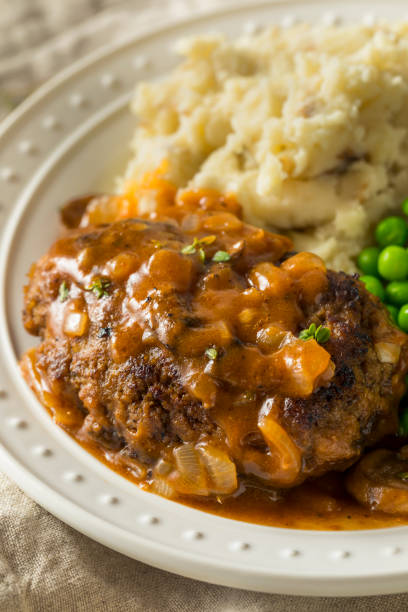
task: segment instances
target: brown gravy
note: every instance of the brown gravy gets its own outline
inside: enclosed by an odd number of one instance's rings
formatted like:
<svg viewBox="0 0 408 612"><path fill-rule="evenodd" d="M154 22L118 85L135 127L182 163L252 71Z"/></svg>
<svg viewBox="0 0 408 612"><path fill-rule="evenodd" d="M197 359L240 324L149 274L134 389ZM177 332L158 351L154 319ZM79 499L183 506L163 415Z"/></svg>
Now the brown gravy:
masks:
<svg viewBox="0 0 408 612"><path fill-rule="evenodd" d="M331 473L313 483L307 482L291 490L281 498L275 499L274 492L250 482L242 484L235 494L221 498L179 497L176 502L202 511L226 518L255 524L281 528L337 531L388 528L408 525L408 517L393 515L367 509L360 505L349 496L343 486L344 475L340 473ZM84 448L111 469L137 485L145 491L149 491L149 486L135 477L129 468L125 468L121 463L112 461L112 454L107 455L96 445L81 443Z"/></svg>
<svg viewBox="0 0 408 612"><path fill-rule="evenodd" d="M152 289L158 293L157 289L149 284L176 282L183 284L188 271L201 265L199 261L192 262L181 255L190 255L202 251L203 259L213 258L218 253L230 256L226 249L233 251L243 234L252 251L247 246L249 262L258 276L268 273L274 293L275 319L283 318L280 324L294 336L290 344L279 350L271 344L260 357L269 363L276 352L273 363L280 386L285 382L286 386L283 390L286 394L303 397L311 394L316 386L326 384L334 374L329 353L312 339L305 343L296 335L300 316L298 292L312 301L315 295L323 291L327 280L323 262L316 262L316 257L309 254L292 255L278 267L262 260L262 247L268 255L275 249L274 257L277 261L282 254L290 250L290 244L285 237L269 235L257 228L245 227L235 215L237 205L233 199L220 199L212 193L185 193L183 201L174 207L174 193L164 184L161 196L163 200L159 217L174 217L180 224L183 217L197 222L197 200L214 200L223 207L207 219L202 215L204 223L211 224L189 245L178 245L176 250L165 249L165 244L154 239L142 244L149 256L158 260L161 277L157 280L152 273L135 286L132 299L138 298L141 304L148 288L150 308L165 321L163 334L173 332L168 320L168 302L156 302L150 295ZM247 456L236 455L247 476L239 478L239 487L233 491L210 490L217 495L199 496L192 488L188 497L184 488L178 490L177 502L223 517L253 523L283 528L326 530L348 530L381 528L408 524L408 518L368 510L357 503L345 491L343 473L333 473L289 489L269 489L250 479L252 473L262 478L270 467L267 453L248 443ZM123 275L125 267L133 265L136 253L129 253L126 261L120 251L124 236L117 235L112 243L102 245L96 253L90 247L78 253L68 250L73 247L69 241L60 243L56 259L77 261L85 252L91 253L89 270L77 272L76 284L69 278L70 287L74 285L73 294L69 299L69 287L65 281L54 288L54 311L54 317L49 317L50 335L71 335L71 349L78 352L82 336L86 337L89 321L102 320L110 302L98 301L116 282L119 307L124 303ZM51 369L51 377L36 364L33 351L28 351L26 366L26 377L56 421L80 444L106 465L145 490L158 493L153 484L152 470L144 467L143 477L137 473L129 455L125 457L112 445L108 451L102 434L99 443L83 435L84 412L70 404L69 385L64 389L61 384L62 376L57 367ZM240 285L229 287L230 269L219 267L213 275L216 280L216 289L210 285L202 293L197 309L198 316L215 324L222 318L216 309L220 306L224 318L229 321L237 319L242 325L240 343L234 349L234 355L238 355L231 369L226 359L225 372L220 370L222 362L209 354L220 378L235 375L233 382L239 391L234 400L241 398L241 386L250 391L256 374L263 371L259 366L254 371L252 352L246 362L242 358L244 342L256 344L259 331L257 325L262 319L261 304L242 304ZM65 212L65 226L73 228L81 222L83 227L94 226L136 216L130 199L113 197L89 202L90 198L77 199ZM257 410L251 410L257 416L264 400L253 393L241 405L236 400L232 419L230 415L227 395L221 390L219 394L221 398L217 405L216 418L239 450L241 441L260 427L258 421L252 422L248 416L250 403L256 404ZM190 331L180 327L175 334L179 339L184 334L179 351L185 361L188 357L196 369L195 374L203 378L202 372L207 365L208 348L214 339L214 328L210 329L197 356L197 337ZM300 482L297 478L300 468L300 461L293 443L290 447L280 427L273 435L281 435L283 450L278 447L284 467L273 482L274 487L283 487ZM121 334L119 326L109 342L124 339L112 345L115 359L120 363L139 350L139 346L130 345L128 332ZM308 357L304 359L304 388L298 388L298 378L285 377L284 363L294 361L300 351ZM101 283L105 276L98 277L99 286L88 277L96 263L101 266L109 255L115 263L106 287ZM211 379L208 375L204 385L194 387L203 404L210 406L212 394ZM220 230L213 226L216 220L224 225L230 224L229 234L220 247L215 247L216 233ZM61 313L69 308L67 320L80 317L86 321L81 329L68 327ZM103 431L106 415L100 412L92 425L95 431ZM176 312L176 303L172 311L173 321L187 321L184 311ZM271 336L280 338L281 330L271 325L266 328ZM395 376L396 396L401 397L401 376ZM227 284L223 299L219 299L220 284L224 277ZM256 310L254 322L243 320L242 315ZM111 328L101 327L99 338L105 337L105 332ZM217 292L217 301L210 301L211 291ZM258 471L248 467L254 463L254 456L257 460ZM320 369L313 373L309 364L318 365ZM144 223L140 223L141 228L138 235L147 229ZM290 294L286 285L296 287ZM261 292L262 285L250 294ZM291 460L293 464L291 474L288 466ZM94 310L98 316L87 316ZM396 332L391 328L390 333L392 337ZM223 351L222 339L218 343ZM170 458L172 449L168 447L168 453ZM122 311L118 308L117 320ZM133 332L132 341L137 337ZM157 189L157 179L153 186ZM229 336L225 342L229 346Z"/></svg>

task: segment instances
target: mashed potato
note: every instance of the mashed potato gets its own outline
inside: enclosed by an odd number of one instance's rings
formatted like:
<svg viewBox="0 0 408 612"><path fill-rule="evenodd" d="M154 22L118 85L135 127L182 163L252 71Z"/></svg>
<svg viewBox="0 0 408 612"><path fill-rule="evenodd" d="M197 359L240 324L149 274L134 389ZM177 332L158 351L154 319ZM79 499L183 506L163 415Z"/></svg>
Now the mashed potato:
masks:
<svg viewBox="0 0 408 612"><path fill-rule="evenodd" d="M143 83L138 86L132 107L139 121L132 144L134 154L123 181L137 180L147 171L157 167L164 158L168 161L168 176L180 189L208 187L237 195L247 221L291 235L298 249L310 250L323 257L332 268L354 271L353 258L372 237L371 231L378 219L396 208L408 194L408 23L395 26L358 26L337 28L298 26L288 29L273 27L258 35L229 40L222 36L207 36L181 41L177 50L186 58L177 69L160 82Z"/></svg>

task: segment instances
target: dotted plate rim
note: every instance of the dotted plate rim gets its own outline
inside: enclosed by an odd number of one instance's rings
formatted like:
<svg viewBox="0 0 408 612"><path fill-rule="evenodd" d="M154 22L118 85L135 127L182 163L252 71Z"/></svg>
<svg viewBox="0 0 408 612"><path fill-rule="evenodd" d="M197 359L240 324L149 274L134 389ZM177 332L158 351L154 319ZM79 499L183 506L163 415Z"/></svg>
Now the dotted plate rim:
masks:
<svg viewBox="0 0 408 612"><path fill-rule="evenodd" d="M73 151L83 137L92 140L105 121L122 112L130 91L137 78L146 78L152 64L158 75L162 69L161 47L179 35L216 25L229 31L256 32L268 15L270 23L278 21L287 27L299 20L318 18L334 26L344 19L358 18L369 26L379 17L393 12L397 16L403 3L395 0L384 7L378 2L332 2L328 13L326 2L264 2L248 5L245 1L217 11L202 11L200 15L176 21L96 52L66 69L37 91L4 121L0 128L0 226L9 218L2 237L0 332L5 340L0 350L0 465L28 495L62 520L94 539L127 555L163 569L210 582L262 591L309 595L354 595L404 592L408 570L408 548L402 543L408 527L352 532L315 532L264 527L213 516L143 492L111 471L85 452L52 422L22 382L16 370L16 359L9 333L10 249L28 210L36 204L35 196L48 189L52 174L64 173L64 155ZM133 63L133 71L125 75L121 62ZM97 90L98 100L92 94Z"/></svg>

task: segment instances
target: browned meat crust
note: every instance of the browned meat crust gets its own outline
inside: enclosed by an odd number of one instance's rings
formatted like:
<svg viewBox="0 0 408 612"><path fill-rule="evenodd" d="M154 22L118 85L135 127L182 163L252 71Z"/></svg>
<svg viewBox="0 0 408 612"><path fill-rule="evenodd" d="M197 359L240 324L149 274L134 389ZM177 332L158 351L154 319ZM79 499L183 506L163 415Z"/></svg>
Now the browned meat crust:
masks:
<svg viewBox="0 0 408 612"><path fill-rule="evenodd" d="M343 273L328 271L329 288L319 299L315 310L308 313L311 321L316 319L331 329L331 336L326 346L336 367L334 378L327 387L322 387L307 399L284 398L281 420L286 428L305 448L303 472L316 475L332 469L342 470L355 461L367 445L373 444L387 434L396 432L398 424L394 390L392 384L393 364L380 362L374 348L376 330L385 324L382 305L368 294L357 279Z"/></svg>
<svg viewBox="0 0 408 612"><path fill-rule="evenodd" d="M104 253L104 244L115 245L115 252L138 250L137 236L148 233L149 241L178 240L182 246L191 240L173 225L144 222L145 230L135 230L136 221L124 221L86 231L74 230L33 268L25 299L24 322L28 331L43 338L43 342L33 354L36 369L44 374L58 402L49 405L56 419L79 439L96 441L106 448L151 466L169 448L181 442L196 442L204 437L225 445L225 433L214 412L193 396L174 357L178 337L191 327L200 327L200 322L189 316L189 298L185 291L171 291L167 297L170 336L174 341L128 351L126 358L114 359L110 345L124 300L124 282L114 281L108 295L98 299L78 281L78 275L70 274L62 253L75 259L90 246L97 260L87 270L99 269L113 253ZM296 333L313 322L329 326L332 335L325 346L336 368L333 379L306 398L282 396L278 393L273 397L275 417L301 451L301 470L294 484L333 469L342 470L358 459L363 449L385 435L396 431L398 401L404 389L402 379L406 366L406 342L389 324L386 312L376 299L370 296L358 279L341 273L327 272L328 288L314 301L304 301ZM80 337L69 337L50 329L50 314L63 281L75 287L75 300L86 305L90 323L87 333ZM380 362L374 346L378 338L398 335L402 350L398 364ZM231 268L231 283L244 289L249 285L243 278L243 258L222 264L222 269ZM248 391L258 394L257 404L248 401L245 412L256 411L269 394L266 383ZM201 286L213 264L194 264L192 275L194 286ZM238 442L241 446L247 444L265 454L270 452L257 432ZM256 261L283 261L282 253L269 254L272 248L268 242ZM241 471L267 477L245 465L230 443L229 451ZM128 349L134 341L131 327L123 339ZM216 248L226 248L219 236ZM230 347L239 346L242 341L237 337ZM219 388L225 391L225 383L217 381ZM237 420L245 413L237 412Z"/></svg>

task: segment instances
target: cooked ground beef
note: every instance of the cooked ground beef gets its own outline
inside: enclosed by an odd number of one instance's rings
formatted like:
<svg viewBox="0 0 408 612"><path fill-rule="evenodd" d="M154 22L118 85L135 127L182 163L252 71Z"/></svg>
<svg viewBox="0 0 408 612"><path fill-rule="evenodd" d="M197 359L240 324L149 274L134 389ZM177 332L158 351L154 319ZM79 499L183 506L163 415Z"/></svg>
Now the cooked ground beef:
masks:
<svg viewBox="0 0 408 612"><path fill-rule="evenodd" d="M406 337L390 324L387 313L377 299L368 294L358 278L325 270L323 263L314 255L290 253L291 241L243 224L235 215L214 210L201 214L201 226L186 230L170 220L163 223L132 219L90 228L70 230L32 269L25 297L24 322L28 331L41 337L41 345L28 352L22 363L26 378L58 422L80 441L90 442L119 455L130 465L155 469L160 458L173 466L173 451L183 444L208 444L228 454L240 473L258 477L274 486L295 486L308 477L343 469L357 460L365 448L397 429L398 402L404 390L407 348ZM299 332L314 323L329 328L331 338L323 345L298 339Z"/></svg>

